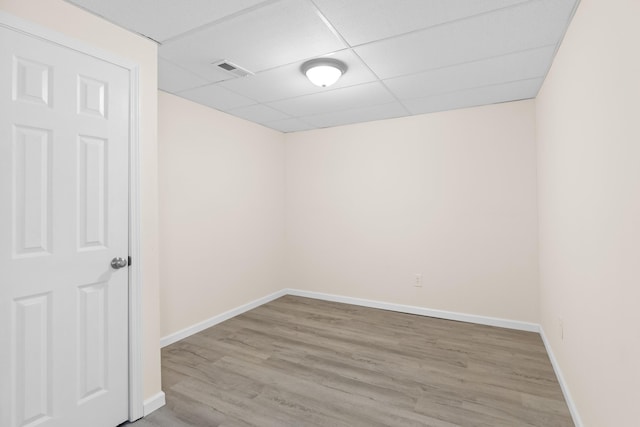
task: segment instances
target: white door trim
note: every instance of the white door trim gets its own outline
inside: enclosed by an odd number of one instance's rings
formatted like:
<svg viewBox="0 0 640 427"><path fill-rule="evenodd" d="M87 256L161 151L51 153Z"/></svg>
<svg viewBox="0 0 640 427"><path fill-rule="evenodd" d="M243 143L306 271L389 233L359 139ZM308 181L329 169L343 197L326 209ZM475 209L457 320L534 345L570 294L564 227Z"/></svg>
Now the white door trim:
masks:
<svg viewBox="0 0 640 427"><path fill-rule="evenodd" d="M140 220L140 167L139 144L139 68L138 64L121 58L113 54L52 30L24 20L0 10L0 26L39 38L116 65L129 70L130 80L130 96L129 139L130 143L129 162L129 254L133 260L129 270L129 420L133 421L143 416L142 327L142 291Z"/></svg>

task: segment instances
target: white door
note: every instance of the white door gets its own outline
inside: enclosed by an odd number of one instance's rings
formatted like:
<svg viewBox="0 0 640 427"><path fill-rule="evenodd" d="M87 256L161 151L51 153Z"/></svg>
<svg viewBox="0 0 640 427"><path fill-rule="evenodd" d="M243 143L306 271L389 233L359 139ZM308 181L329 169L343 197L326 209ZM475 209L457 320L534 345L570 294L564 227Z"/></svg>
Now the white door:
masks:
<svg viewBox="0 0 640 427"><path fill-rule="evenodd" d="M47 41L0 26L0 426L19 426L112 427L126 420L128 413L128 268L112 269L111 260L117 257L128 258L128 238L129 70Z"/></svg>

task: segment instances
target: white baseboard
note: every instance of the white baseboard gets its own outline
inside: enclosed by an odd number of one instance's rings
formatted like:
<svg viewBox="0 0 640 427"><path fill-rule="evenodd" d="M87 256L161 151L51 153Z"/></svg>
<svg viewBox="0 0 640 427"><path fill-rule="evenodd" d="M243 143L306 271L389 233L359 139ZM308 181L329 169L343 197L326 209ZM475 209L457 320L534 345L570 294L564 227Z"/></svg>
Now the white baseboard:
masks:
<svg viewBox="0 0 640 427"><path fill-rule="evenodd" d="M532 332L539 332L540 328L538 324L492 317L460 313L392 303L316 292L286 288L220 314L164 337L160 341L160 346L165 347L176 342L217 324L285 295L290 295L343 303L431 317L479 324Z"/></svg>
<svg viewBox="0 0 640 427"><path fill-rule="evenodd" d="M143 416L146 416L165 405L165 393L161 391L149 398L144 400Z"/></svg>
<svg viewBox="0 0 640 427"><path fill-rule="evenodd" d="M287 289L287 294L291 295L330 301L400 312L457 321L500 327L511 329L533 332L539 332L540 328L538 324L492 317L425 308L421 307L397 304L365 299L335 295L294 289Z"/></svg>
<svg viewBox="0 0 640 427"><path fill-rule="evenodd" d="M574 423L576 427L585 427L580 417L568 387L556 358L542 326L540 326L540 334L553 368L559 383L571 415Z"/></svg>
<svg viewBox="0 0 640 427"><path fill-rule="evenodd" d="M255 300L243 305L225 312L186 328L161 338L160 342L160 346L163 347L167 346L201 331L243 313L287 294L287 289L283 289L274 293Z"/></svg>

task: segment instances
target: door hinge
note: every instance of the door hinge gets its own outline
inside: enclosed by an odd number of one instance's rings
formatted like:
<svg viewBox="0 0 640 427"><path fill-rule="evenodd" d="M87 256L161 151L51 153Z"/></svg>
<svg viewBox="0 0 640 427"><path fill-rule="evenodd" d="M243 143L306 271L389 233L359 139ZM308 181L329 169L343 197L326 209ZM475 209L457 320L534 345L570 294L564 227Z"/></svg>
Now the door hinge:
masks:
<svg viewBox="0 0 640 427"><path fill-rule="evenodd" d="M128 256L128 266L131 266L132 262L131 256Z"/></svg>

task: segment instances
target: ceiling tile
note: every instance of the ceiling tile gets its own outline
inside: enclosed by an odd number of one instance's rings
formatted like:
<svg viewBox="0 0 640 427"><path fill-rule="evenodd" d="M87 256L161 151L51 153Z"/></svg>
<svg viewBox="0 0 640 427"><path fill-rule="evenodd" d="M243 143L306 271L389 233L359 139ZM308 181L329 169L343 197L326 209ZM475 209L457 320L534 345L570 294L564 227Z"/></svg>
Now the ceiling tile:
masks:
<svg viewBox="0 0 640 427"><path fill-rule="evenodd" d="M400 0L393 1L385 0L313 0L321 11L352 47L357 45L429 27L524 2L525 0Z"/></svg>
<svg viewBox="0 0 640 427"><path fill-rule="evenodd" d="M260 104L256 104L227 111L233 115L258 123L263 124L269 122L290 118L290 116L267 106Z"/></svg>
<svg viewBox="0 0 640 427"><path fill-rule="evenodd" d="M293 119L288 119L271 122L264 124L266 126L279 131L287 133L315 129L315 126L309 124L301 120L296 118L291 118Z"/></svg>
<svg viewBox="0 0 640 427"><path fill-rule="evenodd" d="M491 57L528 49L556 44L564 33L573 8L573 0L536 0L494 12L462 20L355 48L356 51L380 78L384 79Z"/></svg>
<svg viewBox="0 0 640 427"><path fill-rule="evenodd" d="M537 78L493 86L489 86L449 93L432 97L411 99L401 102L414 114L421 114L477 106L517 100L528 99L535 97L543 81L543 78Z"/></svg>
<svg viewBox="0 0 640 427"><path fill-rule="evenodd" d="M67 0L131 30L161 41L159 48L159 88L205 105L287 132L527 98L535 96L566 30L578 0L196 0ZM300 73L300 66L307 59L327 56L343 60L350 68L332 88L315 87ZM256 74L241 79L212 64L221 60L227 60Z"/></svg>
<svg viewBox="0 0 640 427"><path fill-rule="evenodd" d="M186 68L185 64L180 64L180 68L190 74L205 80L208 83L216 83L228 80L236 79L239 78L216 65L210 64L205 68L194 70ZM174 64L172 65L178 64L159 55L158 57L159 63L159 73L164 63Z"/></svg>
<svg viewBox="0 0 640 427"><path fill-rule="evenodd" d="M391 102L395 100L386 88L380 82L374 82L353 86L284 100L270 103L269 105L292 116L297 117L327 113L372 105L383 104Z"/></svg>
<svg viewBox="0 0 640 427"><path fill-rule="evenodd" d="M224 59L228 60L252 72L256 72L291 63L310 57L318 56L343 49L344 44L321 19L309 2L297 0L282 0L248 12L160 46L160 55L206 78L213 68L212 62Z"/></svg>
<svg viewBox="0 0 640 427"><path fill-rule="evenodd" d="M418 98L478 87L487 86L545 76L555 51L555 45L550 47L540 48L449 67L441 68L412 75L395 78L384 81L385 85L400 99Z"/></svg>
<svg viewBox="0 0 640 427"><path fill-rule="evenodd" d="M203 78L197 76L182 68L167 61L162 58L158 58L158 83L159 89L172 93L198 87L199 86L205 85L209 82Z"/></svg>
<svg viewBox="0 0 640 427"><path fill-rule="evenodd" d="M361 122L386 119L399 117L407 115L407 109L402 106L398 101L386 104L378 105L327 113L323 114L302 117L303 120L319 128L329 127Z"/></svg>
<svg viewBox="0 0 640 427"><path fill-rule="evenodd" d="M237 12L264 2L265 0L199 0L180 1L169 0L67 0L70 2L92 11L121 26L161 42L192 29L220 19Z"/></svg>
<svg viewBox="0 0 640 427"><path fill-rule="evenodd" d="M217 84L210 84L210 85L197 88L178 93L177 95L193 101L219 110L226 111L231 109L255 104L255 101L218 86Z"/></svg>
<svg viewBox="0 0 640 427"><path fill-rule="evenodd" d="M244 95L249 96L260 102L267 102L327 91L326 89L315 86L302 74L300 67L303 61L273 69L240 79L234 79L223 82L222 86ZM344 50L325 56L341 60L349 67L347 71L331 89L355 85L375 81L376 77L351 50Z"/></svg>

